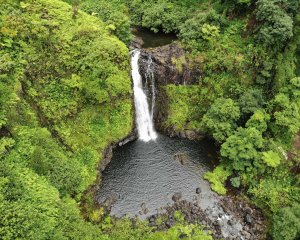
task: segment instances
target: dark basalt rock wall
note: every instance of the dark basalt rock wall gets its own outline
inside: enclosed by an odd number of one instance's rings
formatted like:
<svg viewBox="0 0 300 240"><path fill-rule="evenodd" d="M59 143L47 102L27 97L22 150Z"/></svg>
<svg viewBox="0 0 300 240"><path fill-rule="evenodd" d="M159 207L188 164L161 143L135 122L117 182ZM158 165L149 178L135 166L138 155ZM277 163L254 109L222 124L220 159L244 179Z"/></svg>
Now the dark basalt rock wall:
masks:
<svg viewBox="0 0 300 240"><path fill-rule="evenodd" d="M190 63L186 60L185 55L185 51L180 47L176 43L156 48L147 49L143 49L141 53L140 64L140 68L141 72L145 72L147 67L144 63L151 57L153 61L153 65L152 67L156 81L160 85L165 85L169 84L184 85L195 84L201 76L201 70L197 68L191 68Z"/></svg>

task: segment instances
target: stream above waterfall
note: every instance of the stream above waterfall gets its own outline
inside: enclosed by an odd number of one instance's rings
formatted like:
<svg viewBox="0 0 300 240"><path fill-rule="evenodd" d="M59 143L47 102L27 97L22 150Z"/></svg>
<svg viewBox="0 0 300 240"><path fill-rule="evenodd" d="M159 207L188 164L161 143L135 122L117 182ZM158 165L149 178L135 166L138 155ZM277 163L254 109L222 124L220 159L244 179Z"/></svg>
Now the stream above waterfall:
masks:
<svg viewBox="0 0 300 240"><path fill-rule="evenodd" d="M133 33L134 35L139 38L143 40L143 45L142 43L143 48L153 48L163 46L172 43L172 42L177 40L177 38L176 34L172 33L167 34L162 32L155 33L152 31L148 29L142 28L138 28L133 31Z"/></svg>

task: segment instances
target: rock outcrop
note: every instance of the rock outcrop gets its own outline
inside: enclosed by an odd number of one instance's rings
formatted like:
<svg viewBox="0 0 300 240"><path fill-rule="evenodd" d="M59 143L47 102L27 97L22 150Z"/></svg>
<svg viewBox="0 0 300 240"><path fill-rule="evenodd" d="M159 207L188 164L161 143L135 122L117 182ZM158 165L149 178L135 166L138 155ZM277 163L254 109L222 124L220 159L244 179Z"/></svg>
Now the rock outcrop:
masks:
<svg viewBox="0 0 300 240"><path fill-rule="evenodd" d="M143 72L147 71L147 64L145 64L151 56L153 63L152 68L154 72L154 76L158 85L165 85L169 84L184 85L195 84L201 76L201 72L200 69L191 66L190 62L185 58L185 51L181 47L174 43L168 45L160 47L148 49L143 49L141 54L140 63L140 70Z"/></svg>
<svg viewBox="0 0 300 240"><path fill-rule="evenodd" d="M201 69L200 69L193 64L186 58L186 54L183 48L181 48L176 42L168 45L160 47L148 49L142 49L140 60L139 59L140 72L143 78L143 83L147 84L148 89L152 88L152 81L149 80L149 66L151 69L151 77L154 78L156 95L155 101L154 118L155 128L160 131L172 137L179 137L191 139L198 139L203 136L195 131L187 130L178 132L175 127L173 128L166 128L164 123L168 116L168 97L163 86L170 84L181 85L187 85L196 84L202 75ZM152 99L152 94L150 90L147 95L149 99Z"/></svg>

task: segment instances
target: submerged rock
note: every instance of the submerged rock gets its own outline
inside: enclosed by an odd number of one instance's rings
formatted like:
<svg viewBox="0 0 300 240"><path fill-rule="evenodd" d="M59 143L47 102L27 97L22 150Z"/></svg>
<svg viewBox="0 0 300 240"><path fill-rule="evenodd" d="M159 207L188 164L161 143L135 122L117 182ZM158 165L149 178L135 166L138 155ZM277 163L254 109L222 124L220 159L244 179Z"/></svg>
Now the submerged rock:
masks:
<svg viewBox="0 0 300 240"><path fill-rule="evenodd" d="M144 43L143 39L140 37L135 37L131 43L130 48L132 49L137 49L135 48L140 49L141 49Z"/></svg>
<svg viewBox="0 0 300 240"><path fill-rule="evenodd" d="M250 214L246 214L245 218L245 222L249 224L252 224L253 223L253 219L251 215Z"/></svg>
<svg viewBox="0 0 300 240"><path fill-rule="evenodd" d="M147 208L145 203L142 203L141 206L141 211L139 211L139 214L141 215L145 214L144 215L148 213L149 211L149 209Z"/></svg>
<svg viewBox="0 0 300 240"><path fill-rule="evenodd" d="M105 211L110 211L110 210L113 205L117 200L119 197L119 195L115 193L113 193L108 197L106 198L104 202L99 205L105 209Z"/></svg>
<svg viewBox="0 0 300 240"><path fill-rule="evenodd" d="M175 154L174 153L173 159L174 157L174 160L178 161L180 164L185 165L187 164L189 160L188 161L188 157L187 153L183 152L179 152Z"/></svg>
<svg viewBox="0 0 300 240"><path fill-rule="evenodd" d="M175 202L177 202L182 198L182 194L179 192L177 193L176 193L172 196L172 200Z"/></svg>
<svg viewBox="0 0 300 240"><path fill-rule="evenodd" d="M201 188L197 188L196 191L197 194L200 194L202 192Z"/></svg>

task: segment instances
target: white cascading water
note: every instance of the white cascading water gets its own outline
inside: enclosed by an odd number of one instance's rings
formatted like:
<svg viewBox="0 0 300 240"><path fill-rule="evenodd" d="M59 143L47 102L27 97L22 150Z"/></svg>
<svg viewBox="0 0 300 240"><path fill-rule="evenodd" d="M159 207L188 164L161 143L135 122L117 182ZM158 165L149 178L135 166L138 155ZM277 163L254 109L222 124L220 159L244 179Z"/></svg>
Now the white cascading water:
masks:
<svg viewBox="0 0 300 240"><path fill-rule="evenodd" d="M134 100L135 104L136 118L137 128L140 140L147 142L151 140L155 140L157 137L157 135L154 129L153 124L152 118L149 109L149 107L146 94L144 93L142 85L142 78L139 72L139 67L138 62L140 55L140 51L138 50L134 50L133 53L131 61L132 73L133 82L134 86Z"/></svg>
<svg viewBox="0 0 300 240"><path fill-rule="evenodd" d="M149 57L147 62L146 77L146 82L149 78L150 79L152 99L151 106L151 118L153 122L153 118L155 103L156 97L155 88L155 84L154 73L151 68L152 66L153 61L151 57ZM147 86L147 81L146 84Z"/></svg>

